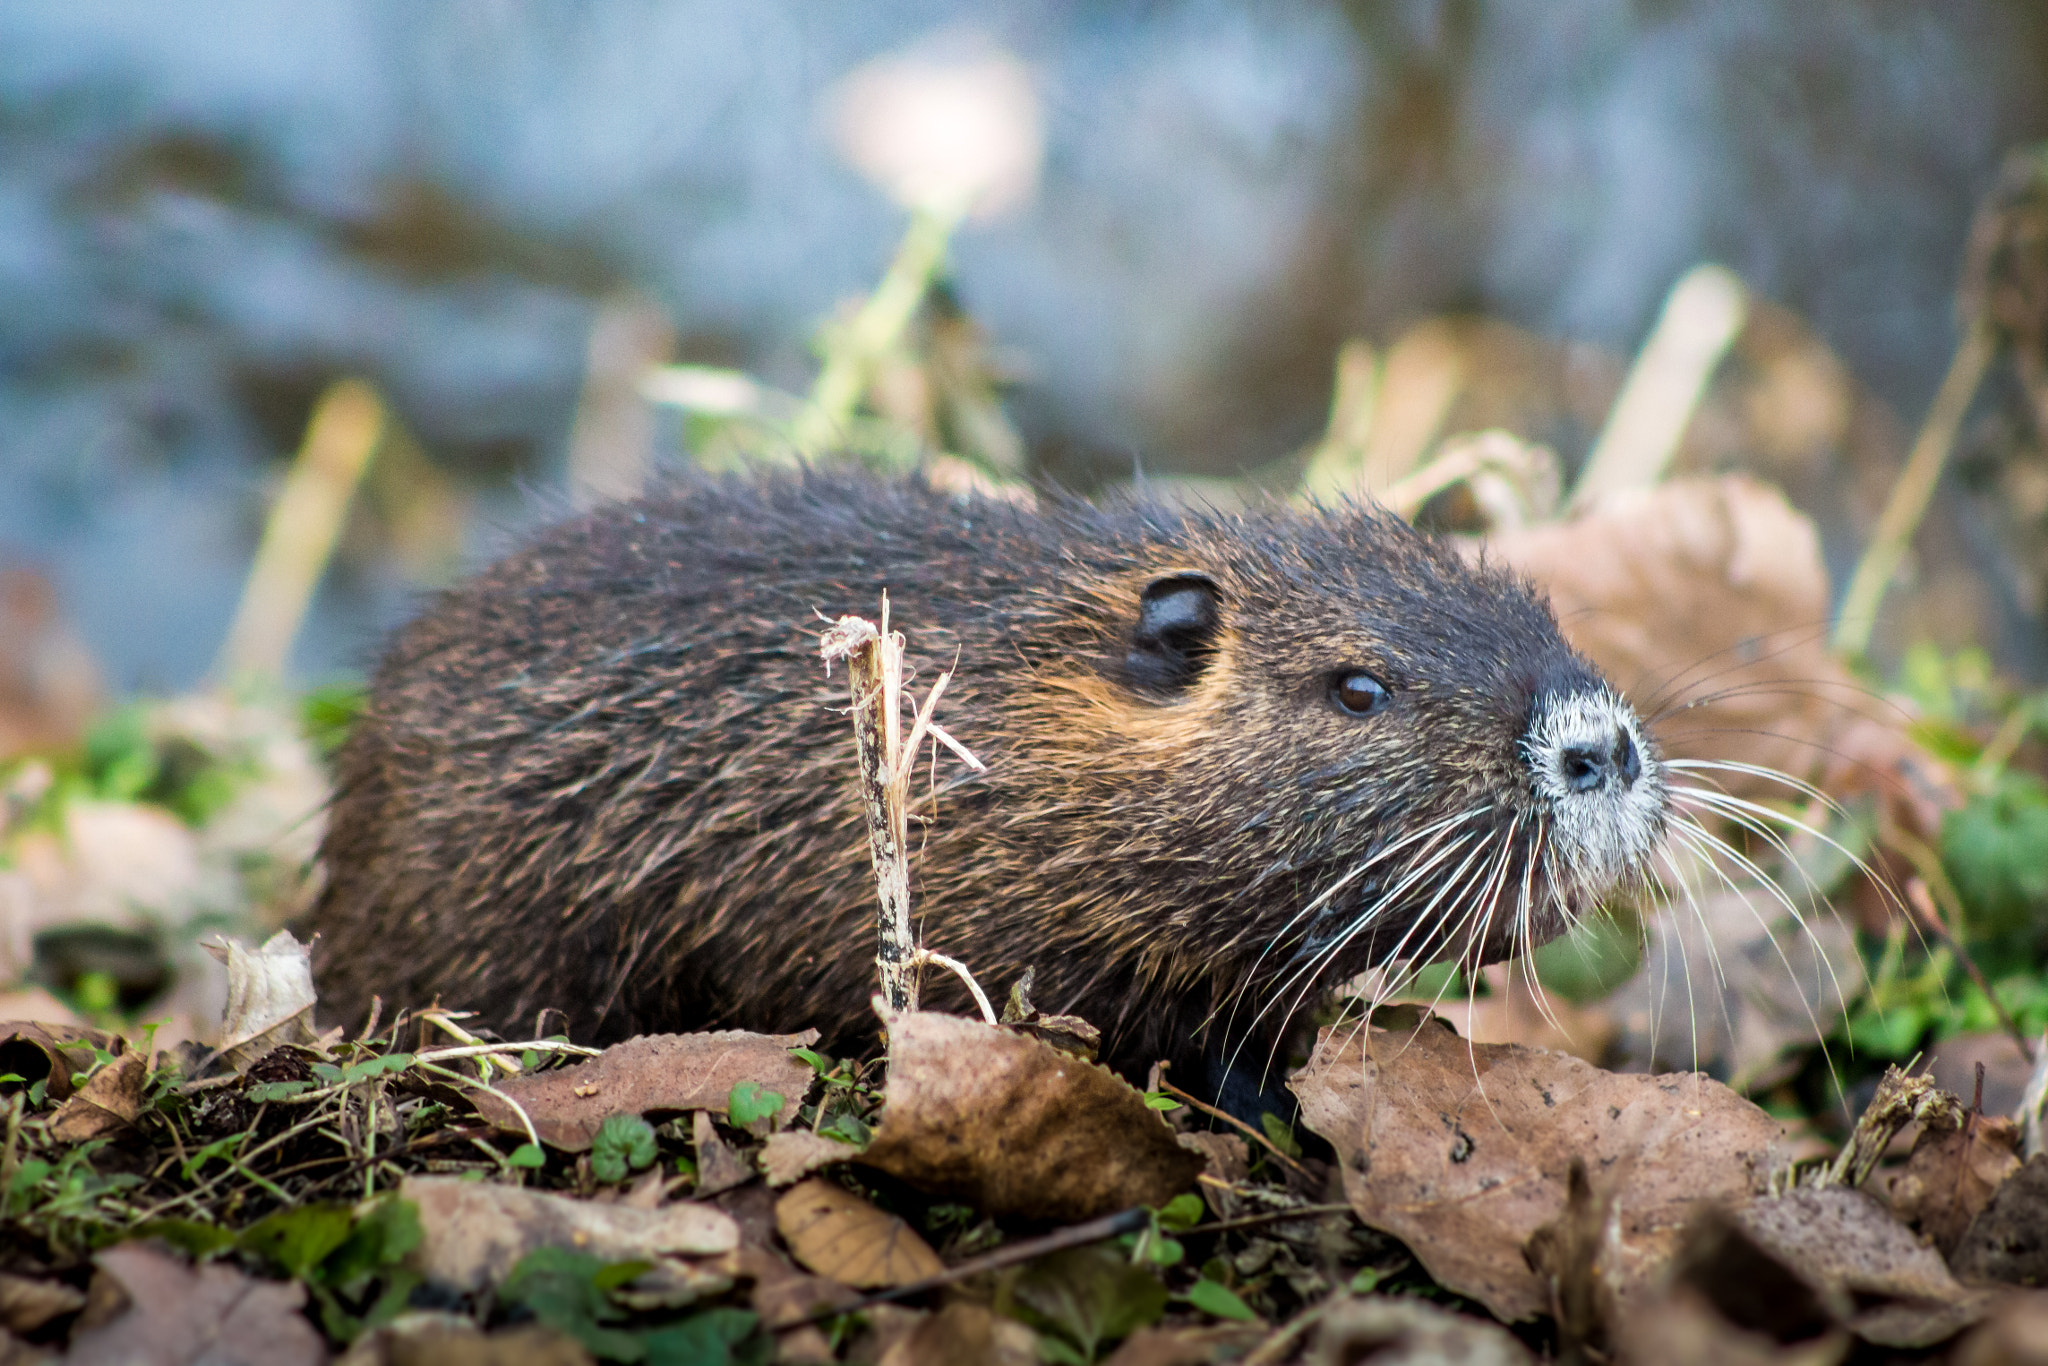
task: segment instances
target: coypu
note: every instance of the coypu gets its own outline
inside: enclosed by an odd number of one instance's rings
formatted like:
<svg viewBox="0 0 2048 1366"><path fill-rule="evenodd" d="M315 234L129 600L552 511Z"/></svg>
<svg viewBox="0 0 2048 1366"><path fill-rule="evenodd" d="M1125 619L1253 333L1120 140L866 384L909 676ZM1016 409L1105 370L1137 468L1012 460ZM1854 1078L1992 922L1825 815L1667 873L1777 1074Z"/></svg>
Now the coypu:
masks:
<svg viewBox="0 0 2048 1366"><path fill-rule="evenodd" d="M545 529L403 629L376 671L370 700L340 755L323 894L311 916L324 1014L358 1022L376 993L395 1006L441 999L510 1032L556 1006L582 1043L703 1027L818 1028L839 1049L873 1039L875 891L859 805L843 673L828 679L816 653L824 616L875 613L885 588L912 667L958 669L942 717L989 771L933 769L912 834L914 910L927 945L965 961L995 993L1035 966L1037 1004L1099 1025L1105 1061L1130 1076L1165 1057L1185 1082L1220 1088L1229 1051L1252 1039L1271 1045L1320 985L1392 958L1493 961L1547 940L1650 857L1667 819L1664 767L1633 711L1564 640L1539 594L1366 504L1308 513L1277 506L1233 514L1057 501L1038 511L855 473L814 471L718 480L700 474ZM959 990L941 973L927 979L927 1001Z"/></svg>

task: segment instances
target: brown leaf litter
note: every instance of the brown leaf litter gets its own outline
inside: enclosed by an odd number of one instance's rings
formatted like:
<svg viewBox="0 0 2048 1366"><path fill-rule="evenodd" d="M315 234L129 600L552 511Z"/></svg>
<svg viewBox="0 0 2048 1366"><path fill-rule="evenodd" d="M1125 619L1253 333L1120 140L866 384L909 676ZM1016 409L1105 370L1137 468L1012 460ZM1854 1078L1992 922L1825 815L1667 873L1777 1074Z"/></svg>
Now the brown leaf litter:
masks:
<svg viewBox="0 0 2048 1366"><path fill-rule="evenodd" d="M1177 1142L1172 1130L1129 1084L1105 1069L1017 1033L973 1020L922 1012L889 1017L890 1060L882 1125L858 1160L927 1191L957 1196L987 1213L1072 1222L1134 1205L1162 1205L1194 1182L1204 1160Z"/></svg>
<svg viewBox="0 0 2048 1366"><path fill-rule="evenodd" d="M233 1362L243 1366L318 1366L329 1358L324 1341L302 1312L307 1292L299 1283L256 1280L225 1264L211 1263L195 1267L161 1249L142 1243L126 1243L101 1252L95 1260L98 1278L92 1300L64 1359L71 1366L194 1366L198 1363Z"/></svg>
<svg viewBox="0 0 2048 1366"><path fill-rule="evenodd" d="M651 1256L715 1256L733 1251L739 1244L739 1230L731 1216L712 1206L689 1202L674 1202L653 1210L642 1210L502 1185L431 1176L407 1177L399 1193L418 1207L422 1238L411 1259L419 1271L433 1280L472 1293L499 1283L526 1253L543 1246L570 1246L607 1260L620 1261Z"/></svg>
<svg viewBox="0 0 2048 1366"><path fill-rule="evenodd" d="M604 1120L619 1113L640 1115L695 1111L725 1114L733 1086L748 1080L785 1098L773 1121L777 1128L790 1123L814 1076L808 1064L790 1054L789 1049L817 1042L817 1030L784 1035L767 1035L742 1031L640 1036L608 1048L599 1057L564 1067L512 1078L495 1087L526 1112L542 1142L567 1152L589 1151ZM525 1128L511 1104L485 1092L475 1098L480 1115L501 1130L523 1134Z"/></svg>
<svg viewBox="0 0 2048 1366"><path fill-rule="evenodd" d="M1604 1279L1624 1291L1640 1284L1665 1262L1694 1203L1704 1200L1743 1204L1763 1189L1783 1137L1783 1125L1724 1086L1696 1074L1650 1076L1607 1073L1569 1055L1506 1045L1470 1044L1430 1016L1409 1028L1342 1025L1322 1030L1311 1062L1288 1083L1301 1101L1303 1122L1337 1149L1346 1197L1364 1223L1401 1238L1439 1282L1486 1305L1504 1321L1527 1318L1551 1309L1550 1289L1523 1257L1529 1238L1565 1210L1569 1169L1575 1157L1611 1188L1616 1222L1603 1242Z"/></svg>
<svg viewBox="0 0 2048 1366"><path fill-rule="evenodd" d="M811 1271L845 1285L867 1290L905 1285L943 1273L945 1265L924 1239L899 1216L888 1214L845 1188L822 1180L806 1180L781 1197L775 1208L777 1229L797 1261Z"/></svg>

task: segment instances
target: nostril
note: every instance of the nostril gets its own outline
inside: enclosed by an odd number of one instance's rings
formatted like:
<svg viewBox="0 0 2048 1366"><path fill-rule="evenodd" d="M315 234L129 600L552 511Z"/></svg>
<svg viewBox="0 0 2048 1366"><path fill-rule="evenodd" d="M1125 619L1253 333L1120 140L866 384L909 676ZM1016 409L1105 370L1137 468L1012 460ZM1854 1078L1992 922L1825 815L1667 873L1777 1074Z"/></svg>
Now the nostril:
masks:
<svg viewBox="0 0 2048 1366"><path fill-rule="evenodd" d="M1569 746L1560 751L1559 760L1561 774L1567 786L1577 792L1585 792L1600 786L1608 766L1608 756L1589 746Z"/></svg>
<svg viewBox="0 0 2048 1366"><path fill-rule="evenodd" d="M1641 759L1631 735L1625 728L1618 733L1613 755L1613 768L1619 774L1623 787L1632 786L1641 774Z"/></svg>

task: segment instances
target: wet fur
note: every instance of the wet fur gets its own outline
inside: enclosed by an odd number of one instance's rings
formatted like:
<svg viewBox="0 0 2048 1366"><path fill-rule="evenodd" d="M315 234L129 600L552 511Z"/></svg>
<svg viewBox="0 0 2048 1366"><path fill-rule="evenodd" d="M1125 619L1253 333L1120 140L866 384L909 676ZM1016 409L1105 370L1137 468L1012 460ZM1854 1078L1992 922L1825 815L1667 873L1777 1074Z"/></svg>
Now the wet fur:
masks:
<svg viewBox="0 0 2048 1366"><path fill-rule="evenodd" d="M883 589L924 678L959 661L941 718L990 768L973 777L947 758L920 770L913 893L925 942L966 961L993 993L1035 966L1037 1004L1099 1023L1107 1061L1133 1075L1161 1056L1194 1078L1225 1048L1270 1040L1317 983L1337 982L1395 950L1469 951L1415 918L1440 884L1402 894L1336 954L1317 956L1392 886L1404 856L1359 876L1361 862L1436 821L1472 810L1471 826L1504 848L1500 887L1536 886L1531 925L1489 923L1474 956L1490 960L1558 932L1570 895L1541 853L1536 797L1516 747L1539 694L1598 684L1535 592L1505 572L1476 567L1378 510L1206 512L1061 503L1039 512L856 475L812 473L750 481L698 478L552 527L433 606L398 636L376 673L371 700L339 758L339 790L323 854L329 881L311 920L324 1017L358 1024L375 993L389 1006L443 1000L506 1032L531 1029L542 1006L563 1009L579 1042L714 1026L822 1029L833 1046L856 1049L872 1037L874 888L857 807L843 673L828 680L815 652L823 614L876 613ZM1141 592L1159 578L1184 573L1214 582L1221 623L1184 687L1140 687L1127 661ZM1333 672L1369 669L1392 689L1392 705L1368 719L1345 716L1328 698ZM932 978L927 997L948 1004L956 987Z"/></svg>

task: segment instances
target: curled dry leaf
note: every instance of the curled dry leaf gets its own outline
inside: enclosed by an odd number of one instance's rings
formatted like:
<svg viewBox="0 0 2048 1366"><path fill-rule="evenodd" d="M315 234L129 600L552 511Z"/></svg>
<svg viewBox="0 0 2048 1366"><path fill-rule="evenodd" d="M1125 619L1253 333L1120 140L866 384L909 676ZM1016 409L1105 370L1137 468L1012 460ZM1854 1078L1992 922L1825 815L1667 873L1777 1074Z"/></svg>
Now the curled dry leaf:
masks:
<svg viewBox="0 0 2048 1366"><path fill-rule="evenodd" d="M883 1211L853 1193L825 1180L806 1180L782 1196L775 1208L777 1229L799 1263L823 1277L861 1289L889 1288L908 1284L942 1273L945 1266L922 1237L901 1218Z"/></svg>
<svg viewBox="0 0 2048 1366"><path fill-rule="evenodd" d="M1952 1256L1955 1273L1965 1281L2037 1287L2048 1286L2048 1154L2035 1154L1994 1192L1985 1209L1971 1222Z"/></svg>
<svg viewBox="0 0 2048 1366"><path fill-rule="evenodd" d="M310 968L310 945L300 944L288 930L280 930L254 951L236 939L205 944L208 953L227 966L228 981L227 1003L222 1022L218 1057L240 1076L250 1065L282 1044L313 1042L317 1035L312 1023L316 996Z"/></svg>
<svg viewBox="0 0 2048 1366"><path fill-rule="evenodd" d="M746 1160L718 1135L707 1111L696 1111L692 1121L692 1135L697 1167L695 1193L700 1198L707 1198L741 1186L752 1180L755 1173Z"/></svg>
<svg viewBox="0 0 2048 1366"><path fill-rule="evenodd" d="M954 1300L893 1342L880 1359L880 1366L954 1366L958 1363L985 1363L989 1366L1036 1366L1040 1359L1036 1346L1036 1337L1024 1324L995 1315L987 1306Z"/></svg>
<svg viewBox="0 0 2048 1366"><path fill-rule="evenodd" d="M1943 1129L1932 1127L1923 1130L1904 1168L1891 1179L1888 1196L1894 1214L1946 1256L1954 1251L1971 1222L1989 1203L1993 1194L2021 1165L2018 1155L2019 1126L2011 1120L1971 1113L1960 1128Z"/></svg>
<svg viewBox="0 0 2048 1366"><path fill-rule="evenodd" d="M143 1109L148 1071L141 1053L128 1052L92 1074L83 1087L67 1099L51 1119L50 1134L59 1141L75 1143L113 1134L129 1128Z"/></svg>
<svg viewBox="0 0 2048 1366"><path fill-rule="evenodd" d="M1837 1185L1800 1188L1752 1202L1732 1215L1734 1222L1754 1243L1820 1293L1821 1298L1858 1337L1890 1347L1917 1348L1947 1340L1982 1316L1989 1299L1966 1292L1934 1249L1922 1243L1865 1191Z"/></svg>
<svg viewBox="0 0 2048 1366"><path fill-rule="evenodd" d="M85 1295L61 1281L39 1279L0 1272L0 1325L12 1332L22 1334L33 1333L55 1317L81 1309L85 1303Z"/></svg>
<svg viewBox="0 0 2048 1366"><path fill-rule="evenodd" d="M1957 803L1951 780L1939 765L1906 737L1906 718L1895 704L1873 697L1826 648L1831 596L1816 529L1775 490L1753 479L1686 479L1610 494L1571 520L1517 530L1488 540L1485 553L1530 576L1548 592L1564 633L1649 715L1677 706L1656 728L1673 756L1744 763L1819 780L1831 793L1873 792L1923 835L1937 831L1941 812ZM1787 796L1785 788L1738 774L1714 774L1729 790L1752 795Z"/></svg>
<svg viewBox="0 0 2048 1366"><path fill-rule="evenodd" d="M2048 1290L2006 1296L1996 1305L1987 1320L1971 1332L1948 1358L1956 1366L2037 1366L2048 1357Z"/></svg>
<svg viewBox="0 0 2048 1366"><path fill-rule="evenodd" d="M1136 1090L1113 1074L1038 1041L979 1021L919 1011L888 1018L889 1069L881 1127L859 1160L925 1190L958 1196L990 1214L1074 1222L1138 1204L1160 1206L1190 1185L1202 1169L1202 1157L1177 1144L1173 1131Z"/></svg>
<svg viewBox="0 0 2048 1366"><path fill-rule="evenodd" d="M1505 1321L1549 1311L1550 1288L1525 1260L1524 1248L1533 1234L1565 1210L1571 1159L1583 1158L1601 1199L1615 1212L1602 1243L1601 1278L1617 1295L1628 1296L1665 1263L1692 1206L1702 1199L1740 1205L1761 1189L1776 1160L1783 1126L1726 1087L1697 1074L1629 1075L1607 1073L1568 1055L1507 1045L1471 1045L1440 1022L1426 1018L1411 1030L1342 1026L1323 1030L1310 1063L1290 1080L1308 1127L1334 1145L1347 1199L1363 1222L1402 1239L1440 1283L1482 1302Z"/></svg>
<svg viewBox="0 0 2048 1366"><path fill-rule="evenodd" d="M545 1246L571 1247L609 1261L669 1255L710 1256L733 1251L740 1241L737 1223L723 1211L701 1204L675 1202L652 1211L595 1203L508 1186L460 1181L454 1178L411 1176L404 1181L400 1194L417 1205L423 1237L408 1261L427 1278L473 1293L499 1283L526 1252Z"/></svg>
<svg viewBox="0 0 2048 1366"><path fill-rule="evenodd" d="M781 1126L793 1118L814 1073L787 1050L816 1042L817 1030L769 1036L743 1031L641 1036L613 1046L596 1058L558 1069L512 1078L497 1087L527 1111L542 1142L567 1152L590 1150L603 1121L613 1115L692 1111L725 1112L733 1085L748 1080L785 1098L773 1122ZM473 1098L484 1119L508 1133L525 1131L511 1107L495 1096L477 1092Z"/></svg>
<svg viewBox="0 0 2048 1366"><path fill-rule="evenodd" d="M471 1317L443 1311L410 1311L362 1336L338 1362L338 1366L595 1366L592 1355L571 1337L540 1324L531 1322L486 1334Z"/></svg>
<svg viewBox="0 0 2048 1366"><path fill-rule="evenodd" d="M319 1366L328 1356L323 1340L300 1311L306 1299L303 1285L255 1280L226 1264L212 1263L196 1268L149 1244L131 1243L112 1247L95 1258L100 1275L109 1278L126 1298L127 1308L105 1322L78 1332L64 1361L82 1366L183 1366L187 1363L236 1362L249 1366Z"/></svg>
<svg viewBox="0 0 2048 1366"><path fill-rule="evenodd" d="M759 1161L770 1187L786 1186L826 1166L858 1157L860 1149L846 1143L803 1130L792 1130L772 1135L763 1147Z"/></svg>
<svg viewBox="0 0 2048 1366"><path fill-rule="evenodd" d="M91 1069L95 1060L95 1047L115 1052L123 1046L118 1036L78 1026L24 1022L0 1023L0 1073L13 1073L31 1084L39 1080L46 1081L46 1097L53 1101L65 1101L73 1092L73 1076Z"/></svg>
<svg viewBox="0 0 2048 1366"><path fill-rule="evenodd" d="M1465 1366L1519 1366L1534 1360L1527 1347L1501 1326L1434 1306L1417 1299L1377 1296L1339 1299L1331 1305L1318 1326L1313 1347L1303 1359L1305 1366L1348 1366L1356 1362L1389 1363L1393 1366L1425 1366L1429 1363L1461 1363Z"/></svg>

